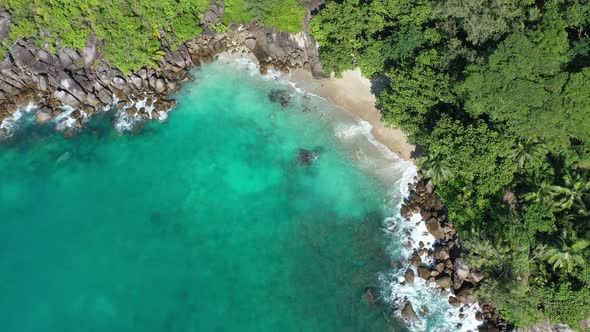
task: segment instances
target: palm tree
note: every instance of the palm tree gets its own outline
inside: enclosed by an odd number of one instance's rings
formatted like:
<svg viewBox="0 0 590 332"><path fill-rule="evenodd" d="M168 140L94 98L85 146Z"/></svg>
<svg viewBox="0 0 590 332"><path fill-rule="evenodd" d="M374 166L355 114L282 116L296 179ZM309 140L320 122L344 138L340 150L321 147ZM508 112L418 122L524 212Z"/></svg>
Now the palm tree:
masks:
<svg viewBox="0 0 590 332"><path fill-rule="evenodd" d="M586 198L590 196L590 182L578 173L569 173L564 176L564 186L555 185L550 188L553 196L556 200L561 211L570 209L575 206L584 211L586 210Z"/></svg>
<svg viewBox="0 0 590 332"><path fill-rule="evenodd" d="M551 264L554 271L559 269L564 270L568 273L571 273L575 267L584 265L585 261L582 255L582 251L590 246L590 242L584 239L578 240L572 237L573 243L568 246L566 233L565 230L560 239L562 243L561 248L553 247L541 251L541 257Z"/></svg>
<svg viewBox="0 0 590 332"><path fill-rule="evenodd" d="M511 151L510 158L517 163L518 167L522 169L527 165L535 163L539 163L543 161L548 151L545 147L543 143L537 139L533 139L529 138L524 141L519 141Z"/></svg>
<svg viewBox="0 0 590 332"><path fill-rule="evenodd" d="M442 181L449 179L452 175L452 173L449 162L443 158L439 153L434 155L428 155L421 158L420 164L421 168L425 170L425 175L433 181L433 183L438 184Z"/></svg>
<svg viewBox="0 0 590 332"><path fill-rule="evenodd" d="M526 202L532 202L537 203L548 204L553 202L552 187L551 183L547 181L542 181L538 186L536 191L527 193L522 196Z"/></svg>
<svg viewBox="0 0 590 332"><path fill-rule="evenodd" d="M570 247L565 246L560 249L556 248L552 248L548 249L545 256L548 262L548 263L552 265L554 270L560 269L564 270L568 273L571 273L576 266L581 266L585 264L583 256L579 253L589 245L588 241L581 240L576 242Z"/></svg>

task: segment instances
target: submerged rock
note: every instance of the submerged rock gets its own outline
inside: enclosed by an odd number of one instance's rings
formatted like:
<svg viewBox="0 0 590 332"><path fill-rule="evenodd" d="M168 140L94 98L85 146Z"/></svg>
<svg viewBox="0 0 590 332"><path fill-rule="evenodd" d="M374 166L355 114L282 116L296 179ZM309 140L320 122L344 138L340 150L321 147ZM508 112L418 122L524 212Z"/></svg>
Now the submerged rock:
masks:
<svg viewBox="0 0 590 332"><path fill-rule="evenodd" d="M374 307L376 306L377 298L372 288L371 287L367 287L364 292L363 295L364 298L369 305L369 306Z"/></svg>
<svg viewBox="0 0 590 332"><path fill-rule="evenodd" d="M302 149L298 149L298 161L300 165L307 167L311 165L319 156L321 151L321 148L317 148L313 150Z"/></svg>
<svg viewBox="0 0 590 332"><path fill-rule="evenodd" d="M56 165L58 165L67 161L71 158L72 154L71 152L67 151L63 153L56 159Z"/></svg>
<svg viewBox="0 0 590 332"><path fill-rule="evenodd" d="M288 106L291 97L288 91L283 89L272 89L269 94L269 98L271 102L279 103L284 107Z"/></svg>

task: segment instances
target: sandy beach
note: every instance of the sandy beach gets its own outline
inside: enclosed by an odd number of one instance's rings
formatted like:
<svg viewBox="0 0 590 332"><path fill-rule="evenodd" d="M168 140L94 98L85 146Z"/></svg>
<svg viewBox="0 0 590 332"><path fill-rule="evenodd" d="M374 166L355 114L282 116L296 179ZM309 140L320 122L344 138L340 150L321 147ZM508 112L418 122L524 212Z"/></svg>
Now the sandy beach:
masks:
<svg viewBox="0 0 590 332"><path fill-rule="evenodd" d="M341 78L334 77L318 79L313 77L310 71L302 69L290 70L289 77L294 83L308 91L324 98L348 112L371 124L373 137L405 160L416 162L411 156L416 146L408 142L406 134L399 129L385 126L381 121L381 115L375 106L376 98L371 92L371 82L362 75L359 68L343 73ZM220 55L220 60L229 60L242 58L250 61L257 62L252 53L245 49L230 53L226 52Z"/></svg>
<svg viewBox="0 0 590 332"><path fill-rule="evenodd" d="M311 72L301 69L292 70L290 76L293 81L302 83L305 89L328 100L333 104L338 106L371 124L373 136L380 142L385 145L392 151L404 159L414 162L411 155L415 149L415 145L408 143L406 134L399 129L385 126L381 119L381 115L379 111L375 106L376 100L375 96L371 93L371 84L369 80L362 76L360 69L348 71L344 71L341 78L330 77L332 78L317 79L312 77Z"/></svg>

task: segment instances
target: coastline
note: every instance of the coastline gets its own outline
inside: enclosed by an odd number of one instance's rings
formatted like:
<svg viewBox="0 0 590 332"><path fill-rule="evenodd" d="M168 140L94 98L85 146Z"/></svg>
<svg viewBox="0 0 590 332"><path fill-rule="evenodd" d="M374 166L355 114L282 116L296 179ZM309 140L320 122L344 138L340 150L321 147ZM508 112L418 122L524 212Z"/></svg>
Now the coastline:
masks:
<svg viewBox="0 0 590 332"><path fill-rule="evenodd" d="M399 157L415 164L417 160L411 159L411 155L416 147L408 142L406 136L401 130L385 127L381 121L379 112L375 106L375 98L371 92L371 84L369 80L363 77L358 69L351 71L344 72L341 78L314 78L310 70L294 67L284 68L280 71L287 72L282 77L294 84L296 88L301 88L322 98L346 112L371 125L371 133L375 140L382 144ZM154 109L159 120L165 119L165 115L168 110L157 110L151 107L144 107L146 101L136 100L132 104L122 101L115 100L117 114L132 120L136 118L140 120L146 118L142 114L148 114L151 120ZM221 52L214 58L220 62L238 60L242 60L257 64L263 67L265 63L260 63L251 51L244 47L236 47L229 51ZM81 128L87 117L83 111L71 121L63 121L67 129L77 125ZM55 117L59 125L62 117L66 120L70 120L75 109L70 107L68 111ZM419 311L419 316L427 316L427 313ZM174 107L175 103L170 101L170 109ZM177 85L172 90L176 91L181 87ZM177 84L181 81L176 78ZM432 294L437 294L436 290Z"/></svg>
<svg viewBox="0 0 590 332"><path fill-rule="evenodd" d="M317 78L312 75L311 71L301 68L291 68L286 76L290 81L300 87L327 100L332 104L368 123L372 126L371 133L375 139L401 158L416 164L416 160L412 156L416 146L408 142L406 134L400 129L385 126L381 119L380 113L376 106L376 98L371 91L371 82L366 78L362 76L360 69L345 71L340 78L335 77ZM239 48L231 52L227 51L219 55L218 61L225 61L241 59L255 63L259 63L256 57L246 48Z"/></svg>
<svg viewBox="0 0 590 332"><path fill-rule="evenodd" d="M376 107L376 98L371 91L371 83L367 78L363 77L359 68L343 72L341 78L333 77L320 79L314 78L309 71L302 69L293 69L290 73L291 79L296 83L300 83L305 86L306 90L326 99L331 103L367 122L372 126L371 132L375 139L386 146L390 150L403 159L416 164L416 160L412 156L416 146L408 142L406 134L400 129L385 126L381 119L381 115L379 111Z"/></svg>
<svg viewBox="0 0 590 332"><path fill-rule="evenodd" d="M414 167L409 167L399 181L401 198L396 215L385 218L386 237L391 236L401 249L395 249L392 258L392 266L400 267L390 271L384 271L379 274L382 296L388 304L394 305L392 315L398 318L411 331L421 331L427 329L430 324L441 324L446 328L464 332L476 330L482 327L484 317L488 321L497 321L497 315L489 304L476 301L472 294L472 285L477 285L483 276L477 271L468 270L469 274L460 278L457 275L459 267L469 269L456 256L441 260L437 253L443 248L450 252L454 246L461 247L457 234L452 225L444 222L446 218L444 207L434 192L432 187L426 192L426 183L422 173ZM410 156L416 147L409 143L405 134L401 130L385 127L381 121L379 112L375 106L375 98L371 91L371 82L363 77L359 69L344 72L341 78L314 78L310 71L298 68L291 68L288 73L275 72L268 74L276 79L280 78L291 82L296 89L301 89L325 100L350 115L371 125L370 135L374 138L376 144L382 145L388 152L400 158L406 165L416 164L416 160ZM257 58L246 49L239 49L219 54L216 61L226 64L237 61L258 66ZM427 216L423 215L426 210L428 214L441 215L435 222L448 233L442 239L432 234L431 223L427 221ZM444 322L433 323L440 317L444 317ZM420 263L415 263L416 255L419 255ZM369 301L374 297L373 293L369 293ZM444 260L444 269L440 268Z"/></svg>

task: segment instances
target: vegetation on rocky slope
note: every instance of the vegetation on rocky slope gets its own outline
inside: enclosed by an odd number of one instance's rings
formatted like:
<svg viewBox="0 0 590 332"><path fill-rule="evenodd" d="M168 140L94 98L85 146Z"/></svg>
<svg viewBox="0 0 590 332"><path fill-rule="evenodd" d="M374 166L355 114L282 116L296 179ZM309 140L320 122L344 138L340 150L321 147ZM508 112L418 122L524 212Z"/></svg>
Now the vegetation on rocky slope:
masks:
<svg viewBox="0 0 590 332"><path fill-rule="evenodd" d="M472 253L470 266L480 269L488 275L478 294L492 301L505 318L517 326L531 326L543 316L579 329L579 320L590 318L590 245L590 93L590 2L578 0L501 0L434 1L430 0L330 0L311 23L325 69L339 72L359 66L368 77L386 76L390 83L378 97L385 121L408 131L412 140L427 150L421 166L436 183L438 192L449 211L449 216Z"/></svg>
<svg viewBox="0 0 590 332"><path fill-rule="evenodd" d="M107 61L125 73L152 65L164 55L160 48L162 44L175 46L200 34L203 29L200 23L204 13L210 6L210 0L90 0L86 1L74 0L1 0L0 5L6 8L12 16L11 33L0 45L0 53L4 54L18 39L35 38L39 45L44 45L53 52L63 47L68 47L75 50L85 47L90 34L95 33L99 40L106 41L102 50ZM300 30L305 10L296 0L257 1L251 0L227 0L227 14L223 21L227 24L244 23L259 20L280 30L292 32Z"/></svg>
<svg viewBox="0 0 590 332"><path fill-rule="evenodd" d="M257 19L268 26L274 26L281 31L290 32L297 32L301 31L303 17L305 14L305 7L297 0L224 0L225 10L223 20L226 25L233 23L247 23Z"/></svg>

